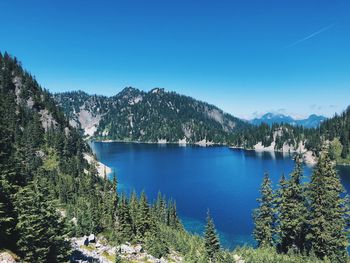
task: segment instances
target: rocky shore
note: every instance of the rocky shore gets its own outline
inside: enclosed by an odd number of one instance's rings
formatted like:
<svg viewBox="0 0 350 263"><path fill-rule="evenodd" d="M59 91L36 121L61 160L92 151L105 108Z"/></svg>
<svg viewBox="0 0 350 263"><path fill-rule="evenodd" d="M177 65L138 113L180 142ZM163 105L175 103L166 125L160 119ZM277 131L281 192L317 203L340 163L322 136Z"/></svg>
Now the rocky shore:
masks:
<svg viewBox="0 0 350 263"><path fill-rule="evenodd" d="M104 177L106 173L106 176L112 172L112 169L109 167L98 161L92 156L88 154L85 153L84 155L84 159L90 164L94 162L95 162L96 165L95 165L99 176L102 177Z"/></svg>

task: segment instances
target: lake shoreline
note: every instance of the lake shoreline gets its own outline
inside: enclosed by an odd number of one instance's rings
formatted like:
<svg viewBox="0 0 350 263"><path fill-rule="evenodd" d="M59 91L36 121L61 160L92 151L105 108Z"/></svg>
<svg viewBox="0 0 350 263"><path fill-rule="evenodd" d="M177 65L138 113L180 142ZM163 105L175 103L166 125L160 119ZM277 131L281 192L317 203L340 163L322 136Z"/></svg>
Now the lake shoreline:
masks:
<svg viewBox="0 0 350 263"><path fill-rule="evenodd" d="M112 168L104 164L96 159L91 155L85 153L84 155L84 159L90 164L92 164L95 162L98 175L102 178L108 178L108 175L112 173Z"/></svg>
<svg viewBox="0 0 350 263"><path fill-rule="evenodd" d="M115 140L102 140L90 139L88 140L92 142L115 143L132 143L139 144L162 145L177 145L185 147L188 146L210 147L214 147L218 146L223 147L227 147L230 149L244 150L248 151L263 152L277 153L290 154L297 153L297 151L291 151L289 150L287 151L271 149L262 149L256 150L258 149L245 148L241 146L235 146L229 145L225 143L214 143L209 141L205 143L201 141L195 143L191 143L173 142L162 141L158 142L143 141ZM313 166L317 163L316 159L309 150L303 153L303 155L305 164Z"/></svg>

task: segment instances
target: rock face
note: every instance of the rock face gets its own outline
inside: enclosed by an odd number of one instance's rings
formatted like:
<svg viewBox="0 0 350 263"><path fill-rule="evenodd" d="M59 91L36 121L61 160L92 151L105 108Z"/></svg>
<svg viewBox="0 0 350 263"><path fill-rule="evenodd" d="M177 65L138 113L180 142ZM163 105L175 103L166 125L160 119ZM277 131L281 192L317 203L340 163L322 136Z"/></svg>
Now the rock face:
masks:
<svg viewBox="0 0 350 263"><path fill-rule="evenodd" d="M233 257L236 263L245 263L245 262L242 258L242 257L236 254L234 255L233 256Z"/></svg>
<svg viewBox="0 0 350 263"><path fill-rule="evenodd" d="M15 263L19 261L16 261L10 253L6 252L1 252L0 255L0 262L3 263Z"/></svg>
<svg viewBox="0 0 350 263"><path fill-rule="evenodd" d="M96 238L94 234L90 234L88 238L89 243L95 243L96 242Z"/></svg>
<svg viewBox="0 0 350 263"><path fill-rule="evenodd" d="M128 260L132 262L139 262L160 263L168 263L172 262L176 263L179 262L183 262L183 258L177 253L173 251L168 255L168 259L162 258L158 259L144 251L141 245L140 244L134 245L129 244L131 243L126 243L116 247L116 253L122 258Z"/></svg>

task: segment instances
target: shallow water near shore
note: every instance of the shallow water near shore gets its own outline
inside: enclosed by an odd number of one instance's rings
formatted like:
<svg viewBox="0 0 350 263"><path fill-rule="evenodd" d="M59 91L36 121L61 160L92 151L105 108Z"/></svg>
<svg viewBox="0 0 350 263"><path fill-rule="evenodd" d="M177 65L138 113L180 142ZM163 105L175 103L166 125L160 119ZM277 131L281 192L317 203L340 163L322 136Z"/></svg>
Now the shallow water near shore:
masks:
<svg viewBox="0 0 350 263"><path fill-rule="evenodd" d="M176 200L178 212L187 230L194 233L202 234L204 230L206 214L209 208L219 233L222 245L227 248L232 248L246 244L255 245L252 236L253 226L252 215L253 209L257 207L256 199L259 195L259 189L264 172L268 171L275 186L283 172L287 176L293 169L294 164L290 154L248 151L220 146L205 147L195 146L180 146L172 144L154 144L107 142L91 142L91 146L98 159L107 166L111 167L118 177L118 191L129 193L134 189L139 193L144 190L150 201L156 199L159 190L168 197ZM350 166L340 166L339 171L343 184L349 193L350 187ZM311 166L304 166L305 181L309 178L312 170Z"/></svg>

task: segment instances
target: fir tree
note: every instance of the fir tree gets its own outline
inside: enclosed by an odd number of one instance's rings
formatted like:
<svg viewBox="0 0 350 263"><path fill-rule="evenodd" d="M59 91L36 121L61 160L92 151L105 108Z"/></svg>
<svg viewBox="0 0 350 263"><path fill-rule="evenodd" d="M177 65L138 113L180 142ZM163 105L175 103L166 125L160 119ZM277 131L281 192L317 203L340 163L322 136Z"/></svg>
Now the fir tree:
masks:
<svg viewBox="0 0 350 263"><path fill-rule="evenodd" d="M16 215L14 211L11 195L13 191L13 187L4 176L2 173L0 176L0 244L6 244L10 246L10 247L14 245L13 242L13 235L15 231L15 223L16 225L15 219Z"/></svg>
<svg viewBox="0 0 350 263"><path fill-rule="evenodd" d="M271 181L269 177L268 173L265 173L262 185L260 190L261 196L258 200L259 204L259 208L255 210L254 215L255 228L253 233L255 239L258 243L258 247L267 246L272 246L273 244L274 228L275 224L274 205L273 203L274 201L273 191L271 185Z"/></svg>
<svg viewBox="0 0 350 263"><path fill-rule="evenodd" d="M216 232L215 227L213 220L210 215L209 211L208 210L207 217L207 224L205 230L205 249L207 256L210 261L211 262L215 260L215 256L218 252L220 249L220 244L218 236Z"/></svg>
<svg viewBox="0 0 350 263"><path fill-rule="evenodd" d="M165 199L161 193L162 192L158 192L156 203L155 202L154 208L155 212L154 212L156 217L160 219L162 222L166 223L167 213L166 203Z"/></svg>
<svg viewBox="0 0 350 263"><path fill-rule="evenodd" d="M310 249L320 258L328 257L334 262L345 262L347 255L348 239L346 229L347 221L344 194L344 190L334 166L331 161L327 149L325 149L321 154L312 175L309 191L310 207L310 216L309 220L310 228L307 238L310 244Z"/></svg>
<svg viewBox="0 0 350 263"><path fill-rule="evenodd" d="M139 208L138 200L137 195L135 191L132 191L131 196L130 194L129 204L129 208L130 214L133 224L132 228L133 230L134 236L136 236L137 232L136 224L137 222L137 216Z"/></svg>
<svg viewBox="0 0 350 263"><path fill-rule="evenodd" d="M136 232L137 236L140 240L144 238L146 233L153 230L153 226L152 218L150 213L150 209L146 196L144 192L142 192L139 203L138 210L136 216Z"/></svg>
<svg viewBox="0 0 350 263"><path fill-rule="evenodd" d="M39 192L39 187L45 187L45 185L37 181L24 187L16 194L16 210L18 214L18 222L16 227L21 235L17 243L20 252L23 257L23 260L30 262L61 262L67 259L69 251L69 244L66 240L66 236L65 227L52 201L49 200L47 196L47 190L45 194L41 188Z"/></svg>
<svg viewBox="0 0 350 263"><path fill-rule="evenodd" d="M302 177L302 160L299 155L295 157L295 168L286 184L280 191L279 210L279 238L280 242L279 247L281 251L286 252L292 249L294 251L299 252L303 251L305 244L306 226L307 228L306 222L307 210L304 189L301 181Z"/></svg>
<svg viewBox="0 0 350 263"><path fill-rule="evenodd" d="M127 199L125 195L122 195L121 198L118 208L117 218L118 218L116 233L117 238L117 242L120 244L126 241L129 241L133 239L133 228L132 230L133 224L132 219L129 211L129 207Z"/></svg>

